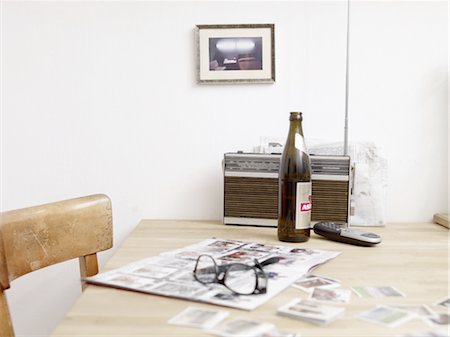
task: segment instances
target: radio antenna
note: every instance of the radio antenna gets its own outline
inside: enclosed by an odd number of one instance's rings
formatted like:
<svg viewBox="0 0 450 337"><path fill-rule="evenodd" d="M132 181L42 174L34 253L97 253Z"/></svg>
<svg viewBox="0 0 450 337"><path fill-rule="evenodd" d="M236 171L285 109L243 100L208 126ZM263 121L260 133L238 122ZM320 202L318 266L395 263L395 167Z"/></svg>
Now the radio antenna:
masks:
<svg viewBox="0 0 450 337"><path fill-rule="evenodd" d="M345 88L345 109L344 132L344 146L343 144L344 155L348 155L348 109L349 87L349 56L350 34L350 0L347 0L347 16L346 39L346 55Z"/></svg>

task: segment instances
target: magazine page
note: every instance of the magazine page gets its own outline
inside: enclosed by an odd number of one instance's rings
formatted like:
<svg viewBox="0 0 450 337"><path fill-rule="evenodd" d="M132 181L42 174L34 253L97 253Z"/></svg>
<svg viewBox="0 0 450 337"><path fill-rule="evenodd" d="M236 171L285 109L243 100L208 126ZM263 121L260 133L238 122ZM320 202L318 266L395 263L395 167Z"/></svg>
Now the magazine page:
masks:
<svg viewBox="0 0 450 337"><path fill-rule="evenodd" d="M181 298L194 301L206 302L224 306L247 310L255 309L283 290L296 280L306 274L309 270L338 256L341 252L309 249L282 245L268 245L259 243L215 238L211 238L183 248L163 253L158 256L152 257L132 263L120 268L84 279L89 283L172 297ZM267 293L252 295L240 295L230 290L222 284L214 283L204 284L196 280L193 272L199 255L209 255L217 266L225 266L235 263L239 263L251 266L255 265L255 260L264 266L263 271L267 277ZM264 261L273 263L264 265Z"/></svg>

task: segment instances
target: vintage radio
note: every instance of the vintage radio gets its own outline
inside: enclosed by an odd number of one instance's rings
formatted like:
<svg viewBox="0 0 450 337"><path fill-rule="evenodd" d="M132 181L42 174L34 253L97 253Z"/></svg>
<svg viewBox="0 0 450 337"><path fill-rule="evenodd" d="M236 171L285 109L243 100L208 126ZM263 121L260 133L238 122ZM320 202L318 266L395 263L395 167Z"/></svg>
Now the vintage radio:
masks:
<svg viewBox="0 0 450 337"><path fill-rule="evenodd" d="M231 153L226 153L224 159L224 224L233 225L277 226L278 210L278 173L281 158L280 154ZM312 224L321 221L331 221L348 224L350 203L351 185L351 170L350 157L346 156L310 155L312 170Z"/></svg>

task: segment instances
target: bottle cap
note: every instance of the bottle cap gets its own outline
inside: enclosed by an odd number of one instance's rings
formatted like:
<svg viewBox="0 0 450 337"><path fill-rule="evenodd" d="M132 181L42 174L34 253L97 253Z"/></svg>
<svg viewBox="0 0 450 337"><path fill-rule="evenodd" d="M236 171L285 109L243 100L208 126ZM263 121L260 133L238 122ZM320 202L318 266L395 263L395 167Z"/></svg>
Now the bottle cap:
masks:
<svg viewBox="0 0 450 337"><path fill-rule="evenodd" d="M290 120L302 120L302 112L291 112L290 115Z"/></svg>

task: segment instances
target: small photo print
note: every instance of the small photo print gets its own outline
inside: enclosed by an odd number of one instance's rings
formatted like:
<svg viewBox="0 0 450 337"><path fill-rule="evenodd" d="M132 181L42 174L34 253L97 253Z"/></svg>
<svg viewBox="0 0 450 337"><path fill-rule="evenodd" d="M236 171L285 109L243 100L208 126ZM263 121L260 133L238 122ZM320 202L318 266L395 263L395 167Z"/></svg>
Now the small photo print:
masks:
<svg viewBox="0 0 450 337"><path fill-rule="evenodd" d="M308 278L303 278L296 281L292 283L292 286L296 287L303 290L307 292L312 292L314 288L322 287L323 288L330 288L339 286L339 284L332 281L328 279L321 277L312 277Z"/></svg>
<svg viewBox="0 0 450 337"><path fill-rule="evenodd" d="M355 286L357 287L352 287L353 290L359 297L364 298L369 298L374 297L372 298L391 297L404 297L404 294L400 292L396 289L390 286Z"/></svg>
<svg viewBox="0 0 450 337"><path fill-rule="evenodd" d="M149 265L144 265L140 266L135 269L130 270L130 274L134 274L139 276L153 278L164 278L178 271L177 269L164 267L157 265L153 265L147 264Z"/></svg>
<svg viewBox="0 0 450 337"><path fill-rule="evenodd" d="M251 251L243 250L239 250L218 258L220 259L218 260L233 262L243 262L241 263L251 262L255 259L259 260L267 256L268 254L267 252Z"/></svg>
<svg viewBox="0 0 450 337"><path fill-rule="evenodd" d="M288 303L278 308L277 313L281 315L293 318L304 320L312 323L321 325L329 323L341 317L345 313L345 308L340 307L321 304L313 301L308 301L297 298L292 300Z"/></svg>
<svg viewBox="0 0 450 337"><path fill-rule="evenodd" d="M274 329L255 336L253 337L300 337L300 335L296 333L280 331L276 329Z"/></svg>
<svg viewBox="0 0 450 337"><path fill-rule="evenodd" d="M229 240L217 240L213 242L209 244L208 244L205 250L207 251L218 252L225 252L234 249L238 248L243 245L243 243L239 241Z"/></svg>
<svg viewBox="0 0 450 337"><path fill-rule="evenodd" d="M191 327L204 329L213 327L229 315L229 313L225 311L213 310L201 308L193 307L189 307L184 310L169 320L168 323L171 324Z"/></svg>
<svg viewBox="0 0 450 337"><path fill-rule="evenodd" d="M314 255L319 253L318 251L310 250L312 249L300 248L294 248L290 250L289 251L290 254L301 255Z"/></svg>
<svg viewBox="0 0 450 337"><path fill-rule="evenodd" d="M199 251L181 251L176 254L175 257L182 259L191 260L197 260L198 256L204 254L203 252Z"/></svg>
<svg viewBox="0 0 450 337"><path fill-rule="evenodd" d="M213 303L218 303L223 305L236 304L240 305L244 305L251 302L251 299L247 296L241 296L231 292L226 289L219 289L217 292L213 290L213 291L206 292L203 298L212 302Z"/></svg>
<svg viewBox="0 0 450 337"><path fill-rule="evenodd" d="M257 243L253 243L245 246L243 247L248 250L253 250L270 253L275 253L279 251L280 251L281 247L269 245Z"/></svg>
<svg viewBox="0 0 450 337"><path fill-rule="evenodd" d="M209 38L209 71L225 71L256 70L262 70L262 60L263 54L262 41L262 37L231 37Z"/></svg>
<svg viewBox="0 0 450 337"><path fill-rule="evenodd" d="M133 289L136 288L140 289L152 285L156 284L156 280L148 278L141 278L134 275L121 273L117 273L112 275L109 279L105 280L111 285L120 287L129 288Z"/></svg>
<svg viewBox="0 0 450 337"><path fill-rule="evenodd" d="M383 306L379 306L369 311L365 312L358 317L359 319L370 322L389 327L396 327L408 321L415 316L405 311L393 308Z"/></svg>
<svg viewBox="0 0 450 337"><path fill-rule="evenodd" d="M340 286L340 281L336 279L331 278L319 275L312 274L308 274L304 276L303 277L302 279L320 278L321 278L330 282L336 284L336 286Z"/></svg>
<svg viewBox="0 0 450 337"><path fill-rule="evenodd" d="M243 318L237 318L230 321L223 322L216 326L211 330L207 331L213 334L223 337L234 337L253 336L257 336L265 332L267 332L273 329L274 325L270 323L266 323L247 319Z"/></svg>
<svg viewBox="0 0 450 337"><path fill-rule="evenodd" d="M309 299L312 300L321 302L340 303L344 304L350 302L351 295L352 291L345 289L330 289L318 288L314 288L311 294Z"/></svg>
<svg viewBox="0 0 450 337"><path fill-rule="evenodd" d="M195 283L196 281L194 277L194 275L192 271L185 270L183 271L181 270L177 273L173 274L170 278L170 280L173 280L179 282L186 283L184 282L191 283Z"/></svg>
<svg viewBox="0 0 450 337"><path fill-rule="evenodd" d="M450 298L446 298L448 299L445 299L436 303L435 305L443 306L449 308L450 308Z"/></svg>
<svg viewBox="0 0 450 337"><path fill-rule="evenodd" d="M205 287L199 283L199 285L195 284L185 284L173 282L166 282L152 289L155 293L166 294L177 297L189 298L195 296L195 294L205 292Z"/></svg>
<svg viewBox="0 0 450 337"><path fill-rule="evenodd" d="M390 307L401 310L406 311L415 315L419 317L424 318L435 315L435 313L426 306L424 305L391 305L388 307Z"/></svg>
<svg viewBox="0 0 450 337"><path fill-rule="evenodd" d="M450 325L450 315L448 314L435 314L434 316L428 317L429 322L437 326L443 326Z"/></svg>
<svg viewBox="0 0 450 337"><path fill-rule="evenodd" d="M167 257L163 256L154 261L153 263L157 265L162 266L169 268L180 269L186 269L193 270L195 265L195 261L180 259L169 257Z"/></svg>
<svg viewBox="0 0 450 337"><path fill-rule="evenodd" d="M428 331L424 332L407 334L402 336L403 337L449 337L450 335L450 333L447 331L441 330L443 331Z"/></svg>

